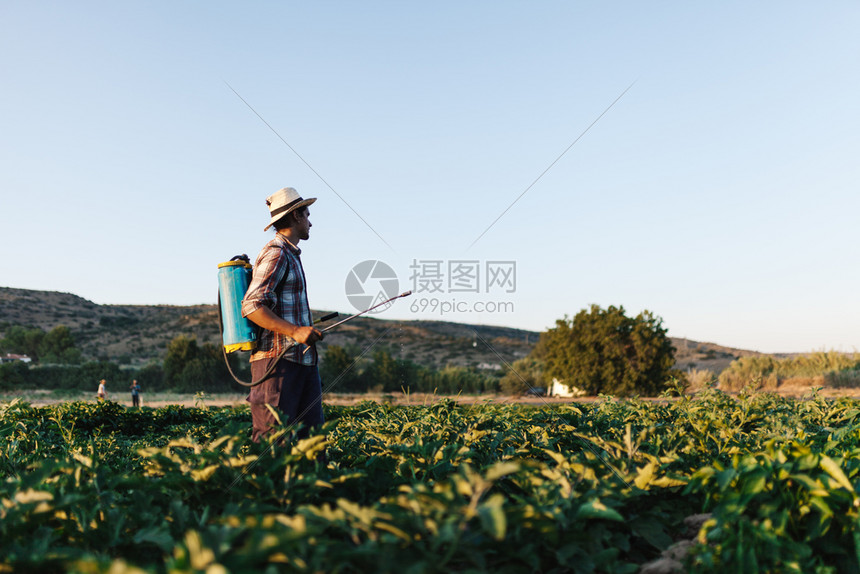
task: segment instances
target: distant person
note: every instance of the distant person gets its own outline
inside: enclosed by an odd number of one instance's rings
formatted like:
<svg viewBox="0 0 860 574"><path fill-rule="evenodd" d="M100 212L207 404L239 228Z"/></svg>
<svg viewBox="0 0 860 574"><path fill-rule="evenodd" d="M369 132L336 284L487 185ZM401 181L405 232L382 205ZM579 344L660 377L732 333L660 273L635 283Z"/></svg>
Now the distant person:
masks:
<svg viewBox="0 0 860 574"><path fill-rule="evenodd" d="M140 387L137 380L133 380L130 388L131 390L131 395L132 399L133 407L140 407Z"/></svg>
<svg viewBox="0 0 860 574"><path fill-rule="evenodd" d="M99 402L105 401L107 397L106 394L106 380L102 379L99 383L99 385L97 393L97 397Z"/></svg>
<svg viewBox="0 0 860 574"><path fill-rule="evenodd" d="M309 239L310 222L308 206L315 202L315 198L303 199L295 189L287 187L266 198L271 220L264 230L274 227L277 233L263 248L257 258L252 273L252 279L242 304L242 315L262 328L256 351L250 356L252 380L258 381L286 347L299 343L287 351L266 380L250 389L248 399L252 416L252 439L256 442L271 432L277 421L266 405L277 408L285 415L284 422L291 425L300 423L306 426L299 434L306 436L308 427L324 423L321 386L315 343L323 339L323 334L314 327L307 295L306 283L298 246L300 241Z"/></svg>

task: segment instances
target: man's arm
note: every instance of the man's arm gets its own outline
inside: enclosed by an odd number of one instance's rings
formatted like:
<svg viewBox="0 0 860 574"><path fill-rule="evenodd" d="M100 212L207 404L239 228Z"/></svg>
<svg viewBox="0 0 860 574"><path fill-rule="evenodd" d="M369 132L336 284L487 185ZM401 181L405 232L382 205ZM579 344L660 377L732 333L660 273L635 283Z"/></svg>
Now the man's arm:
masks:
<svg viewBox="0 0 860 574"><path fill-rule="evenodd" d="M264 329L285 335L305 345L311 345L323 339L323 333L316 328L309 326L297 326L277 316L272 310L264 306L258 308L246 316L247 318Z"/></svg>

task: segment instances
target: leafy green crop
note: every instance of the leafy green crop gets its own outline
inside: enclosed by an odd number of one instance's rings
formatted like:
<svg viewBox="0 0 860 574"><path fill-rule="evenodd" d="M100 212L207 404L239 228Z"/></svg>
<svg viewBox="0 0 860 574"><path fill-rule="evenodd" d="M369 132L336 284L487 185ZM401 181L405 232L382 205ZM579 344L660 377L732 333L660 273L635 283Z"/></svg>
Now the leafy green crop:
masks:
<svg viewBox="0 0 860 574"><path fill-rule="evenodd" d="M730 396L710 389L697 397L657 401L603 399L596 403L530 407L489 403L467 407L446 399L426 406L359 405L326 408L328 423L302 441L289 434L282 441L256 445L249 440L250 415L247 408L197 408L127 409L112 403L74 403L38 408L16 401L0 407L0 571L161 572L635 572L684 534L686 515L710 512L685 563L688 572L856 572L860 567L860 500L856 487L860 478L860 403L848 400L788 400L765 394Z"/></svg>

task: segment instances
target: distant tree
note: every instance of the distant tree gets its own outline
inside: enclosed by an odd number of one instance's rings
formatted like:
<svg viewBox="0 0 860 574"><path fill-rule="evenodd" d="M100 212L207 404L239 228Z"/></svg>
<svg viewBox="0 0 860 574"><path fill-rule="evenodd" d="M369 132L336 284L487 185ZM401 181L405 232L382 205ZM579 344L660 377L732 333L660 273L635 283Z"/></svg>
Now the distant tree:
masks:
<svg viewBox="0 0 860 574"><path fill-rule="evenodd" d="M180 334L169 343L163 367L166 386L172 389L189 392L194 391L225 391L231 389L231 378L226 368L220 348L209 343L199 347L196 340Z"/></svg>
<svg viewBox="0 0 860 574"><path fill-rule="evenodd" d="M174 382L173 388L182 391L194 391L207 390L211 385L210 371L208 370L204 360L199 356L192 359L185 364L179 379Z"/></svg>
<svg viewBox="0 0 860 574"><path fill-rule="evenodd" d="M5 353L9 353L24 354L31 358L34 362L38 362L40 358L40 350L42 342L45 336L45 332L38 328L28 328L16 325L8 328L5 333L5 336L0 345Z"/></svg>
<svg viewBox="0 0 860 574"><path fill-rule="evenodd" d="M419 366L416 375L421 384L416 386L413 390L451 394L461 393L476 394L486 392L494 392L498 390L498 379L481 373L474 369L460 366L448 365L436 372Z"/></svg>
<svg viewBox="0 0 860 574"><path fill-rule="evenodd" d="M514 362L510 367L506 367L504 375L499 383L501 391L505 394L517 396L522 395L534 390L542 388L545 390L547 386L544 361L530 355Z"/></svg>
<svg viewBox="0 0 860 574"><path fill-rule="evenodd" d="M366 390L362 383L356 362L356 356L353 350L337 345L328 345L320 365L320 374L324 388L331 386L332 392L360 392Z"/></svg>
<svg viewBox="0 0 860 574"><path fill-rule="evenodd" d="M135 377L138 381L141 387L142 391L157 391L165 388L165 380L164 371L161 365L153 362L140 369Z"/></svg>
<svg viewBox="0 0 860 574"><path fill-rule="evenodd" d="M43 336L39 345L39 352L40 360L45 363L72 364L79 364L82 359L81 351L76 348L76 344L69 328L63 325L59 325Z"/></svg>
<svg viewBox="0 0 860 574"><path fill-rule="evenodd" d="M93 361L85 363L78 369L74 367L53 367L57 369L74 370L78 371L77 379L78 379L77 385L69 385L79 388L84 388L91 389L94 394L101 379L105 379L107 382L108 393L117 393L124 389L126 377L115 363L107 361ZM49 370L52 367L44 367Z"/></svg>
<svg viewBox="0 0 860 574"><path fill-rule="evenodd" d="M377 349L373 355L373 361L364 371L362 376L365 382L365 389L377 389L387 391L392 391L399 390L402 384L406 382L401 380L401 374L398 368L398 362L386 349Z"/></svg>
<svg viewBox="0 0 860 574"><path fill-rule="evenodd" d="M199 351L196 339L190 338L183 335L175 336L168 345L165 358L163 364L165 382L168 387L174 388L183 382L183 372L185 368L197 355Z"/></svg>
<svg viewBox="0 0 860 574"><path fill-rule="evenodd" d="M662 325L662 319L645 310L634 318L626 317L623 307L610 306L606 311L593 304L590 309L580 311L571 321L567 317L556 321L556 327L541 334L535 353L546 365L546 374L593 395L601 393L624 395L638 394L655 395L661 391L672 376L683 377L680 372L673 371L675 350Z"/></svg>
<svg viewBox="0 0 860 574"><path fill-rule="evenodd" d="M200 357L207 374L209 385L204 389L210 391L220 391L237 390L238 386L234 384L226 365L221 346L210 343L204 343L200 348ZM242 372L234 369L239 375ZM232 356L230 360L236 360Z"/></svg>
<svg viewBox="0 0 860 574"><path fill-rule="evenodd" d="M387 392L397 392L407 389L414 391L424 391L427 386L438 385L433 379L441 376L441 372L431 372L411 361L395 358L388 350L379 349L374 352L372 363L367 366L361 374L362 385L365 390L381 390Z"/></svg>

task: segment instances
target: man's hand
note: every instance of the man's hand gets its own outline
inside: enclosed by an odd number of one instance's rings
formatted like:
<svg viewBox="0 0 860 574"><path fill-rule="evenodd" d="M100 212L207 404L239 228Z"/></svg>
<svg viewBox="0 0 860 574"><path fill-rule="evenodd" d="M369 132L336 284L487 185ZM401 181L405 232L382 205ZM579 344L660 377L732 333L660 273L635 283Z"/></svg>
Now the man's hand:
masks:
<svg viewBox="0 0 860 574"><path fill-rule="evenodd" d="M296 327L294 332L291 336L293 339L300 343L310 346L323 339L324 337L323 333L319 330L313 327L307 326L299 326L301 327Z"/></svg>

